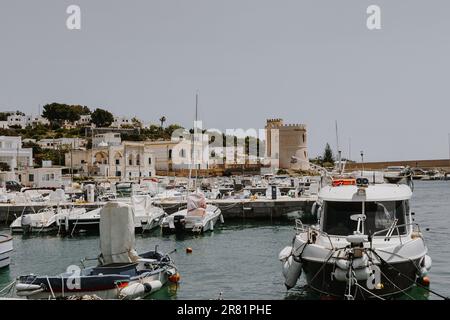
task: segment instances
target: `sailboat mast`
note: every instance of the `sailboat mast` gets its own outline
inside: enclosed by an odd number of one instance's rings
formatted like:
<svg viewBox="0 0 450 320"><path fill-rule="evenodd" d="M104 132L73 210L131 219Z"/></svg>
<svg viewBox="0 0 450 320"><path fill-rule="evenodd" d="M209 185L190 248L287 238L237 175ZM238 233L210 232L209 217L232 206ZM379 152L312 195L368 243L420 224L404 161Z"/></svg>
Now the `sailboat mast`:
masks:
<svg viewBox="0 0 450 320"><path fill-rule="evenodd" d="M197 131L198 112L198 90L196 93L196 106L195 113L194 132L194 159L195 161L195 139ZM198 168L196 162L194 161L196 176L195 174L194 187L195 193L197 190L197 186Z"/></svg>
<svg viewBox="0 0 450 320"><path fill-rule="evenodd" d="M196 125L198 114L198 91L196 94L196 100L195 117L193 129L193 132L191 138L191 160L189 164L189 181L188 186L190 190L191 179L192 177L192 165L195 165L194 145L195 139L196 129ZM194 182L194 191L196 188L196 182Z"/></svg>

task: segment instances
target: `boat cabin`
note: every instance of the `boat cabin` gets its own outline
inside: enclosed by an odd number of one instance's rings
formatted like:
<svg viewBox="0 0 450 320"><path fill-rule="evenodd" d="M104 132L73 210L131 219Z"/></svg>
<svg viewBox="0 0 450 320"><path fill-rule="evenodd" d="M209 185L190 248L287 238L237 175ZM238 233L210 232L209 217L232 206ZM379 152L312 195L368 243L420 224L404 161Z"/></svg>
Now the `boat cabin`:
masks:
<svg viewBox="0 0 450 320"><path fill-rule="evenodd" d="M403 235L407 233L408 229L404 224L410 224L410 212L409 201L412 195L411 189L407 185L387 184L375 184L367 185L363 187L359 185L350 183L347 180L345 184L338 183L322 188L319 194L319 206L316 208L320 223L320 229L331 236L345 236L352 235L356 231L369 236L385 236L390 228L398 226L398 230L394 231L394 235L398 234Z"/></svg>

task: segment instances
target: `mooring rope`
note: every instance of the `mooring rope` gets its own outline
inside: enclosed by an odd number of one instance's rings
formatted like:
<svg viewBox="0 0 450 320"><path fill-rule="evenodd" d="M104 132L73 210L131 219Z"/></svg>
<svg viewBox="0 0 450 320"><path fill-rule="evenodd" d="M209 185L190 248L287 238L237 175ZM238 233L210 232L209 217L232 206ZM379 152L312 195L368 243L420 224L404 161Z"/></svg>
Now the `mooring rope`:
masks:
<svg viewBox="0 0 450 320"><path fill-rule="evenodd" d="M412 283L414 283L420 287L444 299L445 300L449 300L449 297L444 296L417 282L409 277L405 275L392 265L382 258L381 257L375 250L371 249L371 250L379 259L382 264L386 264L394 270L398 272L398 274L408 280Z"/></svg>

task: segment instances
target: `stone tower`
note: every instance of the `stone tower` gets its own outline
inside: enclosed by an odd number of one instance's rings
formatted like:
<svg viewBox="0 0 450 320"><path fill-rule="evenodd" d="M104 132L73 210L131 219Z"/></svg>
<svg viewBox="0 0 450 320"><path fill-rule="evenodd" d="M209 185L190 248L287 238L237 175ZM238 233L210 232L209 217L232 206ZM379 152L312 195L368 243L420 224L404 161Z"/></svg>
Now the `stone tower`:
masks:
<svg viewBox="0 0 450 320"><path fill-rule="evenodd" d="M272 161L278 162L278 168L298 170L305 170L309 169L309 164L307 146L307 132L306 125L302 124L284 124L283 119L268 119L265 127L266 131L266 157L272 159Z"/></svg>

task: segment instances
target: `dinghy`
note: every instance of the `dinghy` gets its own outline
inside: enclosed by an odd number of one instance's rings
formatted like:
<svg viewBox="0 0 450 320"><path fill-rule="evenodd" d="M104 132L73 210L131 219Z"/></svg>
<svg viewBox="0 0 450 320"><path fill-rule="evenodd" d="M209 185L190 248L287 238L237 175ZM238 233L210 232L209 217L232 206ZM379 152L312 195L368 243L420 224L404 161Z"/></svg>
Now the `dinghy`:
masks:
<svg viewBox="0 0 450 320"><path fill-rule="evenodd" d="M163 233L178 233L187 232L200 233L208 231L213 231L218 219L223 223L224 221L220 208L212 205L207 205L204 193L198 192L189 195L187 201L187 208L174 213L164 218L161 224L161 226Z"/></svg>
<svg viewBox="0 0 450 320"><path fill-rule="evenodd" d="M157 249L138 255L135 250L134 223L133 210L129 205L117 202L110 202L103 207L100 213L100 254L97 259L99 265L92 267L80 268L76 266L69 266L66 272L56 276L38 276L31 274L18 277L16 287L17 296L32 299L51 299L64 298L76 296L95 295L103 299L132 299L143 298L158 290L168 282L177 282L180 278L173 262L169 255L161 253Z"/></svg>

